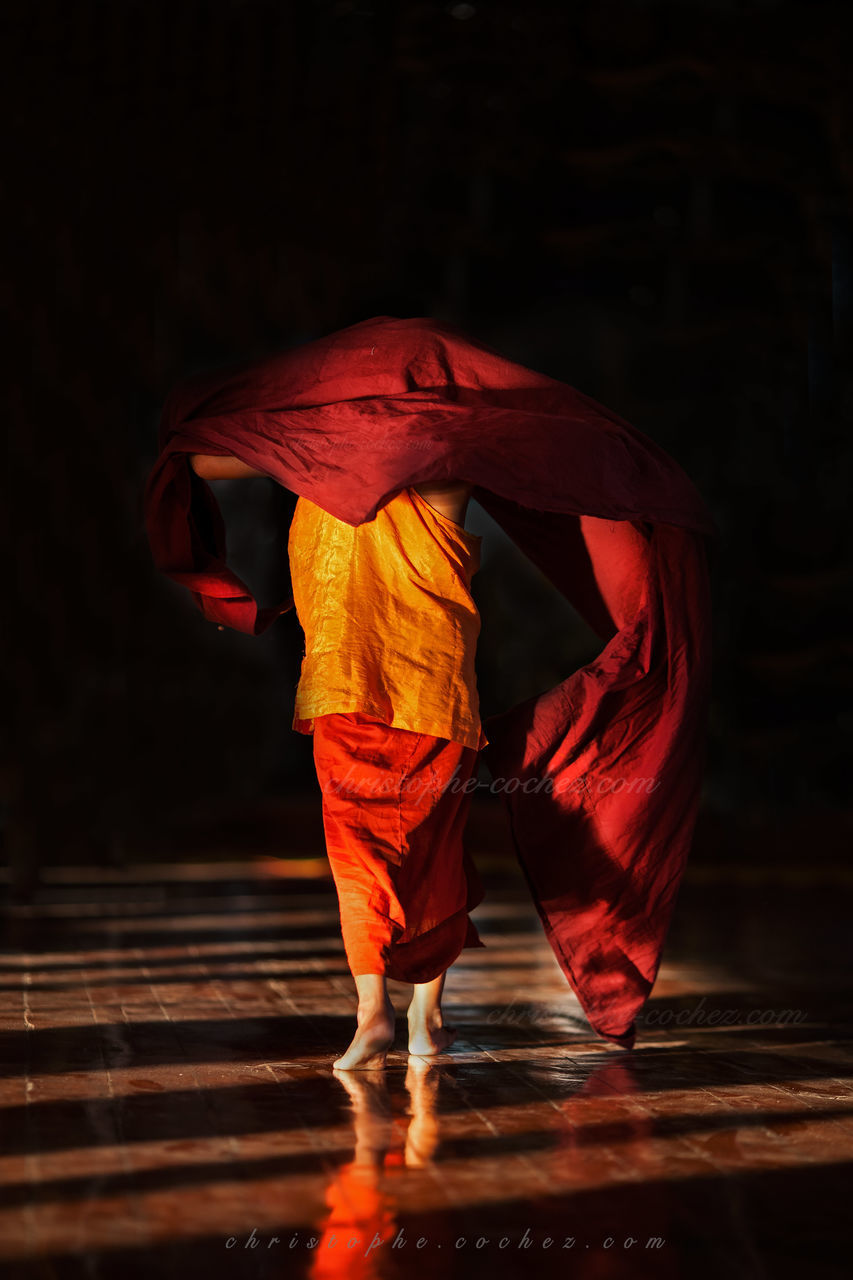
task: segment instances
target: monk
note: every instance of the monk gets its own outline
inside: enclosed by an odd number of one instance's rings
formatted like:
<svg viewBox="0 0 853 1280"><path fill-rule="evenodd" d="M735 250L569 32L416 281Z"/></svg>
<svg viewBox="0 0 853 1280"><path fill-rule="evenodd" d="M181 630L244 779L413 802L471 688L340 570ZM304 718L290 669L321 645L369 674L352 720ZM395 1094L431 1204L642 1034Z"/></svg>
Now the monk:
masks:
<svg viewBox="0 0 853 1280"><path fill-rule="evenodd" d="M306 640L295 702L293 729L312 735L315 765L321 787L326 846L338 896L345 953L358 992L357 1029L348 1049L333 1063L336 1069L381 1069L394 1040L395 1018L387 987L388 977L414 986L407 1014L409 1053L429 1057L450 1047L457 1030L445 1024L441 1004L446 972L464 948L483 946L469 913L483 898L483 887L462 841L480 751L488 742L480 721L474 662L480 619L469 585L480 564L480 538L463 527L472 485L453 479L399 490L364 524L351 526L300 496L287 540L295 607ZM235 457L191 454L190 466L205 481L265 475Z"/></svg>

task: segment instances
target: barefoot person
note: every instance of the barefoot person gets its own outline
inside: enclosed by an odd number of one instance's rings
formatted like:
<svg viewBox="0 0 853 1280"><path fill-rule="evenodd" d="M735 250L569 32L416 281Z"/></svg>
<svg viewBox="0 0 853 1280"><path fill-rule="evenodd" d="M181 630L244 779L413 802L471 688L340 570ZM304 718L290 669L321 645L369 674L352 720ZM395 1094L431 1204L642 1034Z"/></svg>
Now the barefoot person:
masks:
<svg viewBox="0 0 853 1280"><path fill-rule="evenodd" d="M381 507L372 520L352 527L300 496L291 523L288 545L295 608L307 642L296 695L293 729L314 736L314 759L322 791L326 845L338 895L345 952L358 992L357 1032L347 1051L333 1063L337 1069L382 1067L394 1037L394 1010L387 991L387 977L415 985L408 1013L408 1051L430 1056L450 1046L456 1032L444 1024L441 1000L446 971L463 948L483 946L468 913L482 898L482 885L462 843L479 748L488 741L481 729L474 663L480 618L469 589L479 564L480 538L463 528L471 486L454 481L405 488ZM260 474L236 459L197 454L190 459L194 471L204 479Z"/></svg>
<svg viewBox="0 0 853 1280"><path fill-rule="evenodd" d="M442 1047L441 977L463 946L477 945L467 914L482 892L458 845L467 793L455 784L472 776L477 747L506 806L511 838L546 936L595 1033L627 1049L634 1043L637 1017L652 990L690 846L701 793L711 672L711 553L718 532L712 513L681 467L657 444L613 411L566 383L522 365L442 320L380 315L240 367L196 375L173 388L161 413L158 458L145 485L145 521L155 565L188 589L209 622L258 636L298 602L307 642L295 717L314 738L329 853L336 876L347 956L359 986L360 1028L342 1063L379 1061L392 1034L384 980L403 977L414 984L411 1044L423 1052ZM464 529L464 504L450 500L458 486L469 493L600 637L601 652L553 686L486 718L482 739L472 682L476 613L467 590L477 543ZM290 544L296 579L290 598L263 609L228 564L224 523L205 475L229 474L235 459L243 474L265 474L300 497Z"/></svg>

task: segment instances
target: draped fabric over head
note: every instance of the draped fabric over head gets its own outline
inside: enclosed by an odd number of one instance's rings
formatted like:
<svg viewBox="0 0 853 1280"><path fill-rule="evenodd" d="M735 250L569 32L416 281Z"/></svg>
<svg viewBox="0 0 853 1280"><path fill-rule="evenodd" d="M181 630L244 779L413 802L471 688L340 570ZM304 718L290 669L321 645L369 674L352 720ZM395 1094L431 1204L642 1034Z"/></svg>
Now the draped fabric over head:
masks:
<svg viewBox="0 0 853 1280"><path fill-rule="evenodd" d="M243 368L189 379L171 392L162 414L159 455L144 494L147 531L156 566L189 589L208 619L256 635L292 606L292 598L263 610L226 564L224 525L211 489L189 467L189 453L232 454L342 520L358 526L402 487L453 478L471 482L474 497L599 634L605 646L595 659L554 687L484 721L489 741L484 757L503 794L518 857L554 953L596 1033L630 1047L636 1021L655 979L698 809L710 683L709 544L718 530L692 482L668 454L624 419L565 383L528 369L438 320L380 316Z"/></svg>

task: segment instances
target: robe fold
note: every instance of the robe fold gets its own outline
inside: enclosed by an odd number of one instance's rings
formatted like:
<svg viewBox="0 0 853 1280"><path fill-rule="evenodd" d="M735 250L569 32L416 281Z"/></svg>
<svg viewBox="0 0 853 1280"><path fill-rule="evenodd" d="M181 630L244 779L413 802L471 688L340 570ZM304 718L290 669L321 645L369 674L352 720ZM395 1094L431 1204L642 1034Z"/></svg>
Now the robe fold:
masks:
<svg viewBox="0 0 853 1280"><path fill-rule="evenodd" d="M161 570L189 589L207 619L256 635L293 605L292 597L264 610L227 565L224 524L211 489L188 465L190 452L233 455L353 526L371 519L382 503L403 487L454 478L472 483L473 496L597 632L605 646L594 660L555 686L483 722L489 742L482 752L504 800L517 856L558 962L596 1033L628 1048L634 1042L637 1017L653 986L692 835L700 797L711 670L709 551L717 530L709 509L676 460L624 419L565 383L526 368L447 324L429 319L380 316L250 365L188 379L168 396L160 425L160 452L145 489L145 519L154 561Z"/></svg>

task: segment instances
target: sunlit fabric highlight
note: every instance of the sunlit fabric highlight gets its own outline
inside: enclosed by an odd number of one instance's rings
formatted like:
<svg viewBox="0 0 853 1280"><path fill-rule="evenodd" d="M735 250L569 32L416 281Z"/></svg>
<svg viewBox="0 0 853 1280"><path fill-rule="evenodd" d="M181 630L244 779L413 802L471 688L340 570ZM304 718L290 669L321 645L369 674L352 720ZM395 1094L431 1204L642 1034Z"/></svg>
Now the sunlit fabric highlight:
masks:
<svg viewBox="0 0 853 1280"><path fill-rule="evenodd" d="M476 749L488 741L481 732L474 660L481 620L469 586L480 563L480 538L435 509L414 489L404 489L381 507L372 519L356 526L337 519L304 497L298 500L291 525L288 547L295 608L306 639L295 703L293 729L312 734L316 717L361 709L392 726L450 739Z"/></svg>

